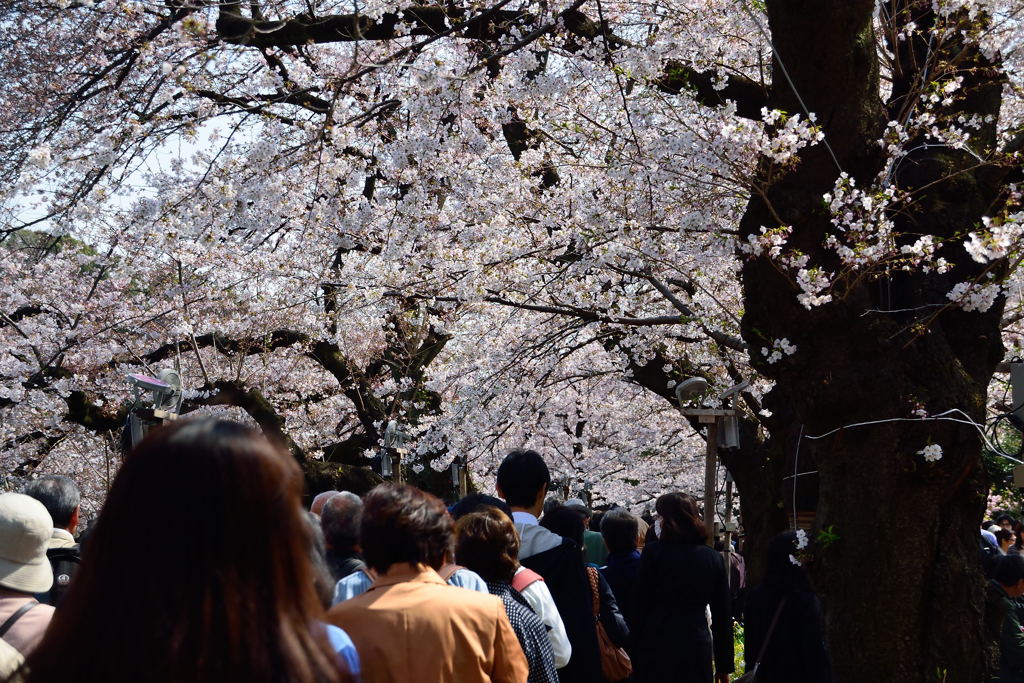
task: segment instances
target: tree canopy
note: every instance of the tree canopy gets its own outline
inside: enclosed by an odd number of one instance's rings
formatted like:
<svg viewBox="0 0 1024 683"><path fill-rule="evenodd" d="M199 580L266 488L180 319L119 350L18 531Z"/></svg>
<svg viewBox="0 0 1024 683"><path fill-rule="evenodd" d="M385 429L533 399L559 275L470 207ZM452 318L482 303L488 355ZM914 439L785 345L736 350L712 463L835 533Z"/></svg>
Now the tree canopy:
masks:
<svg viewBox="0 0 1024 683"><path fill-rule="evenodd" d="M671 487L701 493L702 439L674 407L673 387L686 376L705 376L718 391L745 379L741 449L724 457L740 488L748 530L764 538L786 524L786 513L810 509L830 532L807 559L824 599L841 681L872 671L904 680L978 680L984 644L929 625L938 613L980 620L980 588L950 596L949 581L981 586L968 558L986 493L977 429L986 418L986 391L997 363L1020 349L1021 162L1024 145L1024 11L1012 0L673 0L653 3L595 0L420 4L388 1L146 2L135 0L15 0L0 8L1 164L0 443L7 471L20 478L48 466L90 473L98 494L112 466L129 396L125 373L176 365L186 381L186 410L232 409L280 439L316 478L361 477L392 419L410 436L409 471L426 479L459 458L485 488L504 449L525 444L542 449L566 488L640 508ZM889 559L898 551L927 564L884 588L849 569L856 552ZM912 553L879 527L914 513L927 520ZM876 618L894 600L907 603L898 618Z"/></svg>

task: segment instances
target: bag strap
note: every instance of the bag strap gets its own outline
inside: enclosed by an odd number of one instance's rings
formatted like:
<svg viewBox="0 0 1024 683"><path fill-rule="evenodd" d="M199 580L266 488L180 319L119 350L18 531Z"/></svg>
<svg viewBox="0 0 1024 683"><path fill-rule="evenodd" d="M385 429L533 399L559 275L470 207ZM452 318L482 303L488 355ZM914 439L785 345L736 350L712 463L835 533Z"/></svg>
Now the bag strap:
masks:
<svg viewBox="0 0 1024 683"><path fill-rule="evenodd" d="M447 582L457 571L466 568L462 566L455 564L448 564L443 566L438 573L443 580Z"/></svg>
<svg viewBox="0 0 1024 683"><path fill-rule="evenodd" d="M0 627L0 638L2 638L19 619L26 613L41 603L33 599L24 604L9 617Z"/></svg>
<svg viewBox="0 0 1024 683"><path fill-rule="evenodd" d="M594 618L599 620L600 612L599 582L596 568L587 566L586 569L588 576L592 597L592 609Z"/></svg>
<svg viewBox="0 0 1024 683"><path fill-rule="evenodd" d="M782 611L789 596L785 596L780 603L774 615L759 652L752 671L755 675L758 668L765 653L771 637L779 619Z"/></svg>
<svg viewBox="0 0 1024 683"><path fill-rule="evenodd" d="M517 591L521 592L534 583L540 581L544 581L543 577L539 574L529 569L525 569L517 572L514 576L511 585Z"/></svg>

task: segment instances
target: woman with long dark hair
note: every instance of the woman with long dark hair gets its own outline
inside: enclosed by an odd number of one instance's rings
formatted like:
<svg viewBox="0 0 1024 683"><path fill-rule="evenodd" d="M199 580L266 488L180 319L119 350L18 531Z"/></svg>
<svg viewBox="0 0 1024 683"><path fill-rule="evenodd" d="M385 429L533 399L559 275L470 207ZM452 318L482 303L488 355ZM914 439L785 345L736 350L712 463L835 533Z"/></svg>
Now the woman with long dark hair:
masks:
<svg viewBox="0 0 1024 683"><path fill-rule="evenodd" d="M333 683L354 680L348 669L359 665L349 639L341 630L322 624L323 611L314 587L300 501L303 477L296 462L253 429L221 419L185 420L150 433L125 459L95 526L71 591L55 616L41 644L28 659L28 683L72 680L145 683L245 681L249 683Z"/></svg>
<svg viewBox="0 0 1024 683"><path fill-rule="evenodd" d="M724 562L720 555L706 544L706 531L695 501L686 493L672 492L657 498L654 528L657 540L645 544L636 581L636 591L630 625L634 644L635 682L640 683L710 683L713 677L712 658L715 666L714 680L725 683L733 669L732 623ZM713 626L710 632L705 613L710 605Z"/></svg>

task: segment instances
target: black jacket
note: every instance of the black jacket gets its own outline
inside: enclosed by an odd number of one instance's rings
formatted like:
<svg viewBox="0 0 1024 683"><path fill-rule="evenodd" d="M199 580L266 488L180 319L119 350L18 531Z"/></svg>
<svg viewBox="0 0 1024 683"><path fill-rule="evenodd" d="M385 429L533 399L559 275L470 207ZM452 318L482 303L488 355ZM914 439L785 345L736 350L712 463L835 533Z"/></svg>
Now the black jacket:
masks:
<svg viewBox="0 0 1024 683"><path fill-rule="evenodd" d="M601 671L596 631L592 613L592 600L589 582L582 559L582 551L573 541L560 537L541 527L532 525L525 528L517 524L522 541L519 560L522 565L540 574L544 579L564 624L572 649L570 662L558 672L561 683L603 683L605 679Z"/></svg>
<svg viewBox="0 0 1024 683"><path fill-rule="evenodd" d="M719 553L706 546L680 543L655 542L645 545L636 582L632 619L630 626L635 657L635 682L640 683L710 683L712 679L712 653L717 671L730 673L734 670L732 623L724 563ZM710 604L714 638L708 628L704 610Z"/></svg>
<svg viewBox="0 0 1024 683"><path fill-rule="evenodd" d="M620 611L628 621L631 617L635 583L640 564L640 553L634 550L628 553L609 553L607 560L607 564L599 569L609 585L614 595Z"/></svg>
<svg viewBox="0 0 1024 683"><path fill-rule="evenodd" d="M757 683L831 683L833 678L824 639L823 620L819 601L813 593L801 590L789 592L758 669ZM782 593L763 586L751 591L747 600L744 637L745 645L744 654L747 671L752 668L760 652L772 620L782 599Z"/></svg>

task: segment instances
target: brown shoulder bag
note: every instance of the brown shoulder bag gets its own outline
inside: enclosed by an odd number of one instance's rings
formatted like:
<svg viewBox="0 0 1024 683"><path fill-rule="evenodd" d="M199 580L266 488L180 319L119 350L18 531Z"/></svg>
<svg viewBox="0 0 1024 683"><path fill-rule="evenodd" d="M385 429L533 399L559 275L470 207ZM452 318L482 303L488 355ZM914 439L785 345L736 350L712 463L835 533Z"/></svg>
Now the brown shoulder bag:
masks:
<svg viewBox="0 0 1024 683"><path fill-rule="evenodd" d="M616 646L612 641L600 620L600 597L598 571L595 567L586 567L592 594L593 610L597 635L602 671L608 683L616 683L627 679L632 674L632 665L629 655L621 648Z"/></svg>

